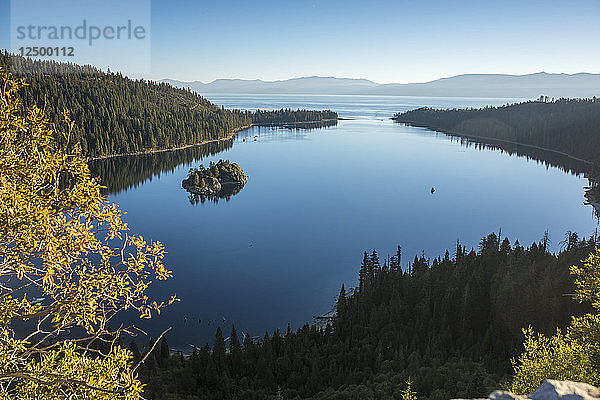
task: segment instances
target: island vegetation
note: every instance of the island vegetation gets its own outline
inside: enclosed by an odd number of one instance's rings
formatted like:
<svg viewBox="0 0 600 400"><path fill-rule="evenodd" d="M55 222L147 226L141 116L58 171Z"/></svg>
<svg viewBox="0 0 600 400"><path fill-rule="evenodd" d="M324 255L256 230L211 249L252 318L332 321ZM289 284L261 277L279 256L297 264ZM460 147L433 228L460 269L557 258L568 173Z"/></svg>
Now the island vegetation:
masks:
<svg viewBox="0 0 600 400"><path fill-rule="evenodd" d="M239 165L226 160L221 160L216 163L211 161L207 169L203 164L198 168L190 170L187 178L182 181L182 187L192 194L200 196L203 203L205 198L224 198L228 199L233 195L239 193L247 181L247 177Z"/></svg>
<svg viewBox="0 0 600 400"><path fill-rule="evenodd" d="M599 168L600 158L600 99L595 97L590 99L549 99L542 95L538 100L525 102L498 107L490 106L483 108L455 109L437 109L425 107L397 114L392 118L397 122L433 129L452 135L483 142L497 144L508 143L524 145L537 149L546 149L584 161L588 164L586 171L593 181L595 187L600 179ZM598 198L598 187L588 193Z"/></svg>

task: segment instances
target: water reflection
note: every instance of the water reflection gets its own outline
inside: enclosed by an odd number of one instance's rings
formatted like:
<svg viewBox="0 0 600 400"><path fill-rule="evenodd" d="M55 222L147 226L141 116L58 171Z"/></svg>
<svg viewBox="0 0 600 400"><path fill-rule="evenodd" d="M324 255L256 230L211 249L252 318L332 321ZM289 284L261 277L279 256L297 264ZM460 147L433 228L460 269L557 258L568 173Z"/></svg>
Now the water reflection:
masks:
<svg viewBox="0 0 600 400"><path fill-rule="evenodd" d="M592 164L586 161L574 158L567 155L555 152L513 143L499 142L485 142L449 135L451 142L458 142L463 146L467 148L474 148L481 151L488 150L494 150L509 154L511 156L523 157L529 160L533 160L549 169L554 166L564 172L576 175L584 174L584 177L589 178L588 172Z"/></svg>
<svg viewBox="0 0 600 400"><path fill-rule="evenodd" d="M103 191L107 195L115 194L140 186L144 183L167 172L173 172L177 166L191 164L230 149L233 145L234 139L214 142L178 150L167 151L131 156L122 156L90 161L89 165L92 176L101 178L101 184L107 188ZM257 141L262 133L276 133L281 130L296 132L296 135L285 135L286 140L297 140L302 138L302 132L331 127L338 125L337 119L319 122L269 126L265 125L237 133L237 137L244 141ZM214 198L195 196L189 196L192 204L204 203L207 199L216 202L220 199L228 200L240 191L230 190L230 192Z"/></svg>
<svg viewBox="0 0 600 400"><path fill-rule="evenodd" d="M597 183L594 183L594 177L600 176L599 172L593 172L594 164L588 161L570 156L561 152L543 149L531 146L491 139L482 139L469 138L453 135L448 133L435 131L436 135L447 138L452 142L460 143L462 147L475 149L481 151L493 150L513 156L520 157L534 161L539 164L544 165L546 169L557 168L563 172L579 176L583 175L590 182L589 186L585 187L586 193L585 205L591 205L594 218L600 221L600 204L597 197L596 192L598 192ZM427 128L423 128L430 135L432 131Z"/></svg>
<svg viewBox="0 0 600 400"><path fill-rule="evenodd" d="M214 340L216 327L229 329L231 324L253 336L290 324L294 329L329 309L343 282L348 287L355 286L363 250L388 250L401 243L408 262L416 254L438 255L455 245L457 238L468 247L476 246L483 234L499 229L513 241L518 238L522 243L530 243L547 230L557 238L568 230L587 236L597 225L590 217L591 207L583 206L582 188L585 180L549 167L556 164L568 172L579 173L585 168L552 160L545 154L546 167L516 156L534 157L517 148L483 151L493 148L436 134L425 129L397 126L388 121L354 119L323 130L307 131L265 127L255 127L238 135L232 148L225 146L227 154L218 154L196 161L209 153L207 148L184 151L179 154L158 154L120 166L127 175L134 175L137 162L154 169L161 178L150 181L151 171L143 171L144 186L109 196L127 212L126 221L135 233L164 242L168 251L164 262L174 270L174 279L152 286L152 297L164 298L175 293L182 300L156 319L139 322L140 327L154 337L168 326L174 327L168 342L174 347L189 349L189 344L201 345ZM190 168L227 158L241 166L252 179L229 203L221 198L191 199L199 204L192 206L181 184ZM181 157L182 164L168 172L176 162L175 156ZM502 156L499 151L516 155L512 157ZM560 238L552 245L558 249Z"/></svg>
<svg viewBox="0 0 600 400"><path fill-rule="evenodd" d="M235 185L223 185L222 189L221 189L217 195L209 195L209 196L191 192L189 192L188 197L189 202L193 205L204 204L207 200L212 203L217 204L221 200L230 201L231 197L237 194L242 190L243 186Z"/></svg>
<svg viewBox="0 0 600 400"><path fill-rule="evenodd" d="M289 124L282 123L264 124L257 124L257 126L278 127L294 130L295 129L301 129L308 130L325 128L330 127L337 126L338 122L337 120L324 120L325 121L291 123Z"/></svg>
<svg viewBox="0 0 600 400"><path fill-rule="evenodd" d="M106 186L105 194L114 194L140 186L147 181L152 181L153 177L158 177L163 173L172 172L180 165L188 165L221 152L229 150L233 144L233 140L224 140L179 150L132 156L115 157L106 159L90 161L89 165L92 175L101 178L101 184Z"/></svg>
<svg viewBox="0 0 600 400"><path fill-rule="evenodd" d="M589 181L589 185L585 187L585 204L592 206L592 211L593 217L600 222L600 205L597 201L597 184L596 180L599 174L592 172L592 163L560 153L511 143L483 143L463 138L452 136L450 141L458 141L466 147L472 147L478 150L496 150L511 156L523 157L528 160L532 160L539 164L543 165L548 169L553 167L567 173L573 174L578 176L582 175Z"/></svg>

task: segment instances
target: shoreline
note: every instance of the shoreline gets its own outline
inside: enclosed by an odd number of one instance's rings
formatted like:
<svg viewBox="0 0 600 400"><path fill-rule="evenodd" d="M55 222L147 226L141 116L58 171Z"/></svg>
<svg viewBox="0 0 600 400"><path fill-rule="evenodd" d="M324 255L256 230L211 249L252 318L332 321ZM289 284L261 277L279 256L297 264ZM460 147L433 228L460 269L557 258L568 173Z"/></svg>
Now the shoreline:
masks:
<svg viewBox="0 0 600 400"><path fill-rule="evenodd" d="M449 136L465 139L484 144L493 144L493 142L511 144L552 153L566 157L575 161L583 163L590 167L592 167L594 163L592 161L581 158L562 151L535 145L516 142L516 141L483 136L465 134L450 130L444 129L438 127L408 122L404 122L391 118L395 123L402 123L409 126L425 128ZM600 198L595 198L589 194L589 189L586 189L584 195L590 205L600 214ZM600 177L594 177L588 168L588 171L584 173L585 178L592 182L600 182Z"/></svg>
<svg viewBox="0 0 600 400"><path fill-rule="evenodd" d="M600 199L593 198L593 197L588 194L588 192L586 192L585 196L587 204L592 206L596 212L599 217L600 215Z"/></svg>
<svg viewBox="0 0 600 400"><path fill-rule="evenodd" d="M193 147L198 147L210 143L232 140L239 132L247 130L255 126L268 126L266 127L279 126L294 125L314 123L316 124L326 122L341 120L350 120L347 118L333 118L331 119L327 119L316 121L299 121L283 123L253 123L236 129L226 137L215 139L210 139L197 143L161 149L151 149L128 153L122 153L92 157L88 158L88 161L94 161L120 157L135 156L146 155L164 152L182 150Z"/></svg>
<svg viewBox="0 0 600 400"><path fill-rule="evenodd" d="M251 128L254 125L250 125L244 126L236 129L226 137L215 139L206 140L198 143L169 148L161 149L152 149L148 150L129 153L123 153L93 157L89 157L88 161L93 161L119 157L134 156L153 154L157 153L182 150L188 148L201 146L206 144L215 142L231 140L235 137L237 133Z"/></svg>
<svg viewBox="0 0 600 400"><path fill-rule="evenodd" d="M411 126L424 128L451 136L468 139L480 139L480 142L484 143L484 141L499 142L517 145L554 153L567 157L576 161L582 162L589 165L593 165L593 162L570 154L559 150L544 147L535 145L522 143L510 140L483 136L465 134L450 130L443 129L438 127L408 122L404 122L391 118L393 120L398 123L402 123Z"/></svg>
<svg viewBox="0 0 600 400"><path fill-rule="evenodd" d="M254 123L250 126L265 126L269 127L278 126L284 127L288 125L293 125L312 124L316 124L334 121L343 120L350 120L347 118L341 118L337 117L339 118L331 118L315 121L302 121L284 122L262 123Z"/></svg>

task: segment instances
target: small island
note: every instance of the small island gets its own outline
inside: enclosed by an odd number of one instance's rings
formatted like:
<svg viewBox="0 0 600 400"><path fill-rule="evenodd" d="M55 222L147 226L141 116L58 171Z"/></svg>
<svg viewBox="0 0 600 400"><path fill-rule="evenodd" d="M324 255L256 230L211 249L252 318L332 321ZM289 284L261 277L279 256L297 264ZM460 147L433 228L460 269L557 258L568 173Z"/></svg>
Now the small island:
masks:
<svg viewBox="0 0 600 400"><path fill-rule="evenodd" d="M211 162L208 168L201 164L199 168L190 170L187 179L182 180L182 187L192 194L200 196L203 198L228 198L232 195L238 193L243 187L247 181L247 177L242 169L238 165L227 160L221 160L217 163Z"/></svg>

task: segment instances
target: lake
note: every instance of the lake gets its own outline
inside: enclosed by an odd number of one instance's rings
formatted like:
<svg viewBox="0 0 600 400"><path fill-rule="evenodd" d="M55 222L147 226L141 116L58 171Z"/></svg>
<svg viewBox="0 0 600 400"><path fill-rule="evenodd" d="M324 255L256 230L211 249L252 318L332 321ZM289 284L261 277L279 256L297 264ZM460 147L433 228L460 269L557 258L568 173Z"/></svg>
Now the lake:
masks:
<svg viewBox="0 0 600 400"><path fill-rule="evenodd" d="M206 96L212 101L226 107L252 110L282 108L332 109L349 120L340 121L336 126L309 130L256 127L240 133L232 142L167 153L103 161L99 169L104 183L111 188L110 201L119 203L133 232L164 242L168 252L164 262L174 271L174 278L152 286L151 295L161 298L174 293L182 300L155 319L138 324L155 337L166 326L174 328L168 337L170 346L188 351L190 344L212 343L217 325L222 327L227 338L233 322L239 332L261 337L266 330L295 328L312 321L312 316L330 311L342 283L348 287L356 285L363 251L378 250L381 260L394 253L397 245L402 245L404 266L422 252L433 259L449 249L452 255L458 239L469 248L476 247L482 237L494 231L528 246L549 230L553 250L558 250L567 229L589 237L599 227L591 206L584 204L584 188L589 182L581 175L507 152L466 143L429 130L396 124L389 120L394 113L425 105L440 107L471 107L506 104L510 99L426 98L371 96L218 96ZM180 185L190 168L223 158L239 164L250 178L241 192L227 200L195 202Z"/></svg>

